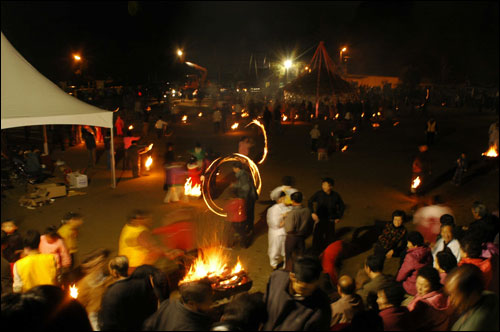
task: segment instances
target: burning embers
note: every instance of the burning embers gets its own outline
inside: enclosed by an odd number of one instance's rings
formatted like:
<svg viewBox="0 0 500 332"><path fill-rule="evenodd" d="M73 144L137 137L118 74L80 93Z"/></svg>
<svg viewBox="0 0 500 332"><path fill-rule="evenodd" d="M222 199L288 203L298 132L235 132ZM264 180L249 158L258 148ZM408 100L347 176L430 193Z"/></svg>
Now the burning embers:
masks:
<svg viewBox="0 0 500 332"><path fill-rule="evenodd" d="M487 157L494 158L498 157L498 150L497 146L493 145L494 146L491 146L487 152L483 153L482 154L482 155Z"/></svg>
<svg viewBox="0 0 500 332"><path fill-rule="evenodd" d="M228 257L225 253L223 247L211 247L200 249L198 256L192 264L186 276L179 283L179 285L204 279L209 281L215 293L216 300L231 296L236 293L249 290L252 285L252 281L243 268L239 259L236 264L231 270L228 266Z"/></svg>

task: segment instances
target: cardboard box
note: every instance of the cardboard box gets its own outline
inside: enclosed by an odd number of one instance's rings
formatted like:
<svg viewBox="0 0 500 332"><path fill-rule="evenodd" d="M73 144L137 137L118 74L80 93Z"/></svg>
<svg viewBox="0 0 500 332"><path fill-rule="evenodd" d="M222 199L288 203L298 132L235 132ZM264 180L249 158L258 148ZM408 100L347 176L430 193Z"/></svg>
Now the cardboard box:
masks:
<svg viewBox="0 0 500 332"><path fill-rule="evenodd" d="M67 195L67 191L66 187L64 183L56 183L48 182L46 183L36 184L32 185L28 185L28 193L33 193L38 192L43 193L44 196L46 192L48 193L47 197L48 199L52 198L63 197Z"/></svg>
<svg viewBox="0 0 500 332"><path fill-rule="evenodd" d="M67 175L67 179L71 188L84 188L88 186L88 180L87 175L81 174L77 172L72 172Z"/></svg>

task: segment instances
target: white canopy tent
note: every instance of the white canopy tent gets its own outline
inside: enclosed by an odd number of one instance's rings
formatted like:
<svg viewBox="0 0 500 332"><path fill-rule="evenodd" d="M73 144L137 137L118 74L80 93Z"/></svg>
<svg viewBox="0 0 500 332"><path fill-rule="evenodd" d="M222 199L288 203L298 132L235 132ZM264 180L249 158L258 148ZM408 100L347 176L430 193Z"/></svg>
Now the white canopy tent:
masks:
<svg viewBox="0 0 500 332"><path fill-rule="evenodd" d="M114 151L113 128L113 112L101 109L81 101L66 93L40 73L20 55L1 32L1 129L26 126L43 125L86 125L103 127L111 129L111 151ZM114 152L111 154L112 188L116 188Z"/></svg>

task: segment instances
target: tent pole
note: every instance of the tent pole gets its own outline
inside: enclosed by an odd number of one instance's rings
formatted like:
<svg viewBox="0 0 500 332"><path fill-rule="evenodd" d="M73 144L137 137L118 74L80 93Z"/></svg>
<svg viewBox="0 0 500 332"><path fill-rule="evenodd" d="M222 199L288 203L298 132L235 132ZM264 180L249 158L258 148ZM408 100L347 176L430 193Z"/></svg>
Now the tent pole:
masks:
<svg viewBox="0 0 500 332"><path fill-rule="evenodd" d="M43 125L43 129L44 143L44 152L47 156L49 153L48 148L47 133L46 129L46 125Z"/></svg>
<svg viewBox="0 0 500 332"><path fill-rule="evenodd" d="M114 190L116 187L115 166L115 162L114 145L114 130L113 125L110 129L111 133L110 138L110 144L111 162L112 182L111 188L112 187Z"/></svg>

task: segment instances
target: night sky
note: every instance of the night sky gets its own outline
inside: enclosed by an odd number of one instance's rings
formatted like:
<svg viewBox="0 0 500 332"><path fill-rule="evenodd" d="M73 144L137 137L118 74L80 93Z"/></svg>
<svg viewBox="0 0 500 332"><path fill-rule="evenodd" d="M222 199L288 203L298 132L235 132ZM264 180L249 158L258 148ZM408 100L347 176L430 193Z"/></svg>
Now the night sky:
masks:
<svg viewBox="0 0 500 332"><path fill-rule="evenodd" d="M188 60L208 68L210 80L216 79L218 73L236 80L244 80L248 70L250 55L280 61L287 56L304 54L298 61L309 61L318 42L323 40L332 58L337 61L339 46L347 45L349 49L349 70L355 73L399 76L404 68L415 66L423 76L444 83L461 83L468 79L472 84L498 85L499 57L499 37L498 2L308 2L52 2L16 2L1 2L1 19L2 31L14 46L36 69L55 82L71 78L72 52L80 51L86 60L88 73L99 79L110 77L131 83L175 79L188 70L176 61L175 50L180 46L184 49Z"/></svg>

